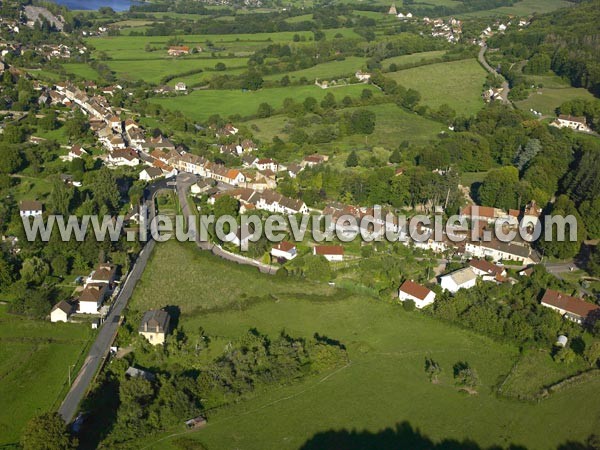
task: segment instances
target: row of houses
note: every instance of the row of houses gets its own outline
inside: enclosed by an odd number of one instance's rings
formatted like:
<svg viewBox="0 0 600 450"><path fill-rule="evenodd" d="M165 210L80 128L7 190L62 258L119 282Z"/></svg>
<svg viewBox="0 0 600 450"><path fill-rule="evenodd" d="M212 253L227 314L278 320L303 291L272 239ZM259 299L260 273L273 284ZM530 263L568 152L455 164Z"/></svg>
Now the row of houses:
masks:
<svg viewBox="0 0 600 450"><path fill-rule="evenodd" d="M454 294L461 289L469 289L475 286L478 279L499 283L511 281L517 282L506 278L506 269L484 260L471 260L468 267L458 270L444 276L440 277L440 285L442 289ZM586 301L581 298L572 296L547 288L539 304L557 312L564 318L581 325L588 323L592 323L600 318L600 306ZM399 287L398 297L401 302L412 300L417 308L421 309L434 303L436 296L435 292L411 280L407 280Z"/></svg>
<svg viewBox="0 0 600 450"><path fill-rule="evenodd" d="M227 196L232 197L240 202L240 212L243 213L254 209L273 213L290 215L301 214L308 214L309 210L307 206L302 200L289 198L275 191L270 190L258 191L248 188L239 188L228 191L221 192L213 196L209 199L209 204L214 204L217 199L222 196Z"/></svg>

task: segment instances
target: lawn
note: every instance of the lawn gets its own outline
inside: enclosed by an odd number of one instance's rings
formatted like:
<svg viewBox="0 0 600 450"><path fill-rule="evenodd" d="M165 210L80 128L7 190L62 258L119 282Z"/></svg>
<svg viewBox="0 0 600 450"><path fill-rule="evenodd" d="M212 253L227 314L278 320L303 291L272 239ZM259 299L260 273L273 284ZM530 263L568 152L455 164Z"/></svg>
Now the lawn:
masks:
<svg viewBox="0 0 600 450"><path fill-rule="evenodd" d="M30 418L37 414L57 408L66 392L69 366L72 374L77 374L78 365L83 361L81 357L91 335L90 329L86 325L70 324L52 324L48 322L30 320L17 316L9 315L6 311L6 306L0 305L0 396L4 406L0 411L0 447L19 441L21 430Z"/></svg>
<svg viewBox="0 0 600 450"><path fill-rule="evenodd" d="M556 114L555 110L564 102L578 98L589 100L593 100L594 96L590 92L583 88L575 88L570 86L567 82L556 76L536 76L532 78L536 84L540 84L544 87L538 89L534 89L527 99L515 103L521 109L528 111L531 109L540 112L544 115L555 116Z"/></svg>
<svg viewBox="0 0 600 450"><path fill-rule="evenodd" d="M421 103L435 109L444 103L451 106L458 114L467 115L473 115L484 106L481 95L486 75L486 72L475 59L427 65L391 73L386 75L407 88L413 88L421 93Z"/></svg>
<svg viewBox="0 0 600 450"><path fill-rule="evenodd" d="M188 252L176 251L178 244L172 243L158 247L145 278L153 287L144 286L136 291L132 307L141 309L164 304L165 299L181 308L180 323L192 337L200 326L213 338L213 347L222 348L252 327L271 336L283 329L292 336L311 336L315 333L339 340L347 347L350 364L338 370L292 384L256 393L248 399L210 413L208 426L201 431L190 433L179 427L136 443L136 447L170 449L194 448L194 441L210 449L282 450L287 449L432 448L412 436L396 437L390 430L385 437L383 431L404 423L435 442L445 439L470 440L482 446L518 444L531 448L553 448L569 439L582 441L600 426L596 392L600 387L600 379L568 388L537 404L497 398L495 388L510 371L518 357L518 349L436 320L420 312L407 313L398 305L293 280L281 281L242 267L219 261L210 256L190 256ZM452 367L457 361L468 361L478 372L481 382L476 395L460 393L453 384ZM429 355L443 367L439 384L430 383L424 371L424 360ZM351 446L339 437L351 430L364 433L364 441L355 440ZM231 306L210 311L201 311L216 304ZM174 267L185 267L185 275L176 274ZM323 433L331 433L327 442ZM185 277L187 286L180 286ZM304 284L304 291L296 290Z"/></svg>
<svg viewBox="0 0 600 450"><path fill-rule="evenodd" d="M150 101L163 105L165 108L180 111L194 120L204 120L214 114L219 114L224 117L236 114L243 116L248 116L256 114L259 105L264 102L268 103L275 108L281 108L285 98L289 97L299 102L310 96L320 100L329 92L333 93L336 99L340 100L346 95L356 98L360 97L363 89L372 89L377 96L378 91L371 86L361 84L329 89L322 89L313 85L265 89L245 92L241 90L198 90L184 97L164 98L155 98Z"/></svg>

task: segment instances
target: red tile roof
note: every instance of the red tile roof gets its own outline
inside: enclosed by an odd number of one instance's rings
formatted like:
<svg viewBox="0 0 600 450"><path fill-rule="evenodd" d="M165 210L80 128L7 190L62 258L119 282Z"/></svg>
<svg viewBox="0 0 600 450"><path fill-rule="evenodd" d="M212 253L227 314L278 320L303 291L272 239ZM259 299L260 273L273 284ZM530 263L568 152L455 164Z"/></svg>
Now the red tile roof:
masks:
<svg viewBox="0 0 600 450"><path fill-rule="evenodd" d="M314 247L315 254L320 255L344 255L344 248L341 246L331 245L333 246L322 245L318 245Z"/></svg>
<svg viewBox="0 0 600 450"><path fill-rule="evenodd" d="M287 241L283 241L278 244L274 246L274 249L280 250L286 252L288 252L296 247L295 245Z"/></svg>
<svg viewBox="0 0 600 450"><path fill-rule="evenodd" d="M501 276L505 269L486 260L480 259L474 259L469 262L470 266L480 270L494 276Z"/></svg>
<svg viewBox="0 0 600 450"><path fill-rule="evenodd" d="M541 302L558 308L585 319L591 313L595 311L600 311L600 306L587 302L579 298L570 296L550 289L547 289L541 301Z"/></svg>
<svg viewBox="0 0 600 450"><path fill-rule="evenodd" d="M414 282L411 280L406 280L401 286L399 290L405 293L421 300L424 300L431 291L427 288L419 284Z"/></svg>

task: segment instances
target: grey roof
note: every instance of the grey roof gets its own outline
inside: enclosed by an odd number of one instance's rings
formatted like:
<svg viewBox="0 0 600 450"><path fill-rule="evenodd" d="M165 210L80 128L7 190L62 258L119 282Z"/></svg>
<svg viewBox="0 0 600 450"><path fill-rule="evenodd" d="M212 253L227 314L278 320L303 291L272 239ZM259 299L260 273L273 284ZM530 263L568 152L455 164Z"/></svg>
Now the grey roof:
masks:
<svg viewBox="0 0 600 450"><path fill-rule="evenodd" d="M141 322L139 329L140 332L159 332L166 333L170 319L169 315L166 311L162 310L150 310L145 313Z"/></svg>
<svg viewBox="0 0 600 450"><path fill-rule="evenodd" d="M73 308L72 304L69 303L63 300L58 303L52 308L52 312L58 309L59 309L68 315L72 312Z"/></svg>
<svg viewBox="0 0 600 450"><path fill-rule="evenodd" d="M133 377L138 377L146 379L148 381L152 381L155 379L155 375L152 373L148 371L131 366L126 370L125 374L130 377L135 378Z"/></svg>

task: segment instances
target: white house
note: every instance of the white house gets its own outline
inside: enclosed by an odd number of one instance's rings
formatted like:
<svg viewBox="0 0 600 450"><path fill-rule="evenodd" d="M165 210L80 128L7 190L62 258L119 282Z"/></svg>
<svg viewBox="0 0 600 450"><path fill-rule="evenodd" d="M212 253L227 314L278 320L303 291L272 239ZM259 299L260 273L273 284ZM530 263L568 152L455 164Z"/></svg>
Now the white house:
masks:
<svg viewBox="0 0 600 450"><path fill-rule="evenodd" d="M465 243L465 252L476 258L489 258L495 261L514 261L522 263L524 265L538 264L539 260L538 255L532 251L530 246L525 243L517 242L505 242L494 239L490 241L468 242Z"/></svg>
<svg viewBox="0 0 600 450"><path fill-rule="evenodd" d="M270 170L274 172L278 171L279 164L274 160L269 158L262 158L255 161L254 165L257 169L261 171Z"/></svg>
<svg viewBox="0 0 600 450"><path fill-rule="evenodd" d="M295 245L287 241L283 241L275 245L271 250L271 255L275 258L281 259L290 260L294 259L297 255L297 249Z"/></svg>
<svg viewBox="0 0 600 450"><path fill-rule="evenodd" d="M187 86L186 84L182 82L178 82L175 86L175 91L180 92L187 92Z"/></svg>
<svg viewBox="0 0 600 450"><path fill-rule="evenodd" d="M569 128L573 130L578 131L591 132L591 130L587 124L585 117L574 116L561 114L556 120L551 123L551 125L560 128Z"/></svg>
<svg viewBox="0 0 600 450"><path fill-rule="evenodd" d="M482 259L472 259L469 263L470 267L477 276L481 276L484 281L493 281L500 282L504 281L507 274L507 272L505 268L492 263L486 260Z"/></svg>
<svg viewBox="0 0 600 450"><path fill-rule="evenodd" d="M206 192L212 187L212 183L206 180L201 180L194 184L190 187L190 192L195 195L198 195Z"/></svg>
<svg viewBox="0 0 600 450"><path fill-rule="evenodd" d="M65 301L61 301L55 305L52 309L50 315L50 319L52 323L59 322L67 322L73 311L73 305Z"/></svg>
<svg viewBox="0 0 600 450"><path fill-rule="evenodd" d="M415 306L420 309L433 303L436 296L435 292L411 280L408 280L403 283L399 289L399 300L403 302L407 300L411 300L415 302Z"/></svg>
<svg viewBox="0 0 600 450"><path fill-rule="evenodd" d="M73 145L70 150L67 156L67 161L71 161L76 158L80 158L87 154L87 151L80 146L78 145Z"/></svg>
<svg viewBox="0 0 600 450"><path fill-rule="evenodd" d="M42 215L43 210L43 206L41 202L37 201L27 200L23 200L20 204L20 217L33 217L37 216Z"/></svg>
<svg viewBox="0 0 600 450"><path fill-rule="evenodd" d="M322 256L326 259L331 262L336 261L343 261L344 255L344 249L342 246L334 245L318 245L313 248L313 255L317 255Z"/></svg>
<svg viewBox="0 0 600 450"><path fill-rule="evenodd" d="M600 318L600 306L587 302L580 298L570 296L554 290L547 289L541 301L541 305L558 312L564 317L579 324L583 324L587 322L592 322Z"/></svg>
<svg viewBox="0 0 600 450"><path fill-rule="evenodd" d="M355 76L359 81L364 82L368 82L371 78L371 74L369 73L363 72L360 70L358 70L355 74Z"/></svg>
<svg viewBox="0 0 600 450"><path fill-rule="evenodd" d="M160 169L156 167L146 167L140 172L139 176L139 180L149 182L154 180L163 176L163 171Z"/></svg>
<svg viewBox="0 0 600 450"><path fill-rule="evenodd" d="M115 265L108 263L99 263L90 274L87 278L85 282L86 286L89 284L106 284L110 289L115 279L117 267Z"/></svg>
<svg viewBox="0 0 600 450"><path fill-rule="evenodd" d="M459 289L469 289L476 286L477 276L470 266L466 268L460 269L440 277L440 284L443 289L455 294Z"/></svg>
<svg viewBox="0 0 600 450"><path fill-rule="evenodd" d="M89 314L97 314L99 309L107 295L108 291L108 284L102 283L92 283L87 285L81 292L78 299L78 313Z"/></svg>
<svg viewBox="0 0 600 450"><path fill-rule="evenodd" d="M112 165L117 166L125 166L134 167L140 164L140 160L137 152L130 148L123 149L117 149L107 155L107 162Z"/></svg>
<svg viewBox="0 0 600 450"><path fill-rule="evenodd" d="M240 227L234 232L232 231L225 236L224 242L233 244L233 245L241 247L245 247L249 244L250 240L253 236L253 232L249 230L244 230Z"/></svg>

